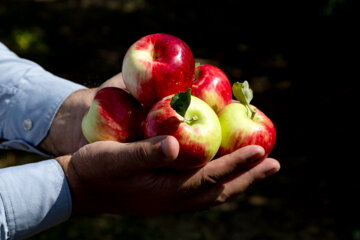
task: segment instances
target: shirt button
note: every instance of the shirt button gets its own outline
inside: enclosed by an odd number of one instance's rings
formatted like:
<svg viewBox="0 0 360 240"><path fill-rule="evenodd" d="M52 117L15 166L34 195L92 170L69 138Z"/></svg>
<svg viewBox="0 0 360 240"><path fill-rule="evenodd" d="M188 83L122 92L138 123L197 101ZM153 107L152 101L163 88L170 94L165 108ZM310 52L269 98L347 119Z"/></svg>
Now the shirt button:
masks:
<svg viewBox="0 0 360 240"><path fill-rule="evenodd" d="M25 119L23 122L23 128L27 131L31 130L32 128L32 121L29 119Z"/></svg>

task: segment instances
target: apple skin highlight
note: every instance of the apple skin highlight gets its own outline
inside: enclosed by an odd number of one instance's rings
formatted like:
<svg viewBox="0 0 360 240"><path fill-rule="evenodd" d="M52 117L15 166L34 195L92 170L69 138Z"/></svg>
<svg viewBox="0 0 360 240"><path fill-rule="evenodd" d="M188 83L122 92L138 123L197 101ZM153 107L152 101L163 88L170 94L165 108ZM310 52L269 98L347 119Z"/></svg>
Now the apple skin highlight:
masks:
<svg viewBox="0 0 360 240"><path fill-rule="evenodd" d="M179 156L170 167L177 170L185 170L192 169L204 166L208 162L215 156L219 148L221 141L221 129L220 124L215 112L202 100L191 95L191 103L185 114L185 119L181 116L170 106L171 96L168 96L156 103L150 111L145 122L145 137L148 138L160 135L172 135L178 140L180 148ZM198 119L189 124L183 120L187 119L192 119L195 115Z"/></svg>
<svg viewBox="0 0 360 240"><path fill-rule="evenodd" d="M127 88L131 94L147 108L151 108L151 106L164 97L173 94L184 91L191 87L194 78L195 66L193 55L189 47L181 39L168 34L158 33L145 36L134 43L128 50L123 60L122 71L124 82Z"/></svg>

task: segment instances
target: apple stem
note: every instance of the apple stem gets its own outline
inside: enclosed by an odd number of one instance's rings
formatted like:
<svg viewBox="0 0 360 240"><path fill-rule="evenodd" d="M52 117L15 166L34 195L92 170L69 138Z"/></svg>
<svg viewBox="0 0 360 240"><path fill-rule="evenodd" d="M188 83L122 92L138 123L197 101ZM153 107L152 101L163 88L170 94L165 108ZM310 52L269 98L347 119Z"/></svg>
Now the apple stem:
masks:
<svg viewBox="0 0 360 240"><path fill-rule="evenodd" d="M250 106L250 103L253 98L253 92L251 88L249 87L249 83L246 81L242 82L244 83L237 82L233 84L232 89L234 95L237 100L241 103L247 108L248 116L249 117L252 119L253 119L256 113L256 110Z"/></svg>
<svg viewBox="0 0 360 240"><path fill-rule="evenodd" d="M194 117L193 115L191 119L188 119L184 118L184 122L188 124L189 125L191 125L198 120L198 116L194 115Z"/></svg>
<svg viewBox="0 0 360 240"><path fill-rule="evenodd" d="M247 104L248 112L249 112L250 110L251 114L250 118L253 119L254 119L256 112L257 111L253 108L252 108L248 105Z"/></svg>

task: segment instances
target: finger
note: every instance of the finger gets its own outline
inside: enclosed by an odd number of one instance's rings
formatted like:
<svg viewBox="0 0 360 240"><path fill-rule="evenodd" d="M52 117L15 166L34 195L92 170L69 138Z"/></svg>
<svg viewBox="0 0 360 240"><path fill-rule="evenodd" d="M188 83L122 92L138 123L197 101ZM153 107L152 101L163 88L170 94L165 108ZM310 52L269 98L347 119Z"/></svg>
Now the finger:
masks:
<svg viewBox="0 0 360 240"><path fill-rule="evenodd" d="M280 170L280 165L278 161L274 159L270 158L267 158L259 164L238 176L233 179L229 180L228 182L224 183L225 188L224 191L225 195L231 196L236 195L243 192L253 183L257 181L262 180L267 177L272 175Z"/></svg>
<svg viewBox="0 0 360 240"><path fill-rule="evenodd" d="M246 171L234 178L224 183L220 183L202 192L193 197L188 197L190 198L183 202L184 210L196 210L205 209L225 202L231 198L236 196L244 192L251 184L255 182L263 179L275 173L280 170L280 165L278 161L274 159L267 158L256 166Z"/></svg>
<svg viewBox="0 0 360 240"><path fill-rule="evenodd" d="M215 160L206 165L203 171L205 172L204 175L216 180L219 180L230 176L237 173L241 170L245 169L254 164L260 161L265 155L265 151L261 146L255 145L249 145L222 157Z"/></svg>
<svg viewBox="0 0 360 240"><path fill-rule="evenodd" d="M234 152L217 159L210 162L202 168L198 170L195 174L191 172L189 175L194 174L190 177L185 175L188 179L184 183L182 186L188 193L202 191L207 187L212 186L225 179L238 174L245 170L249 165L259 161L263 158L265 153L263 148L256 145L252 145L241 148Z"/></svg>

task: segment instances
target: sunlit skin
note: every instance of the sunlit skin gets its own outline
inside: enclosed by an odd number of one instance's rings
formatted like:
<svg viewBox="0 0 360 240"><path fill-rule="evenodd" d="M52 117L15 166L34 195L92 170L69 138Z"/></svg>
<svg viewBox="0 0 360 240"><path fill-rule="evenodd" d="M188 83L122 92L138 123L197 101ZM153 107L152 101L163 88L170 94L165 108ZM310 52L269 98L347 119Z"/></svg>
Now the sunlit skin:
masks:
<svg viewBox="0 0 360 240"><path fill-rule="evenodd" d="M196 67L195 72L195 79L192 88L191 94L201 99L211 106L216 113L220 112L225 106L231 103L232 99L232 92L231 85L227 77L223 71L216 67L208 64L204 64Z"/></svg>
<svg viewBox="0 0 360 240"><path fill-rule="evenodd" d="M222 156L230 153L242 147L249 145L259 145L263 147L265 151L265 156L268 156L272 150L274 146L276 138L276 133L274 125L270 119L262 112L254 106L250 106L256 109L256 113L253 119L249 117L247 108L242 103L231 103L224 108L218 115L222 130L222 141L219 149L218 156Z"/></svg>
<svg viewBox="0 0 360 240"><path fill-rule="evenodd" d="M220 145L221 139L221 129L219 121L214 111L203 101L193 96L191 98L191 103L185 115L185 119L190 120L190 123L185 121L183 117L176 113L176 111L171 108L170 103L172 96L168 96L157 103L153 106L148 115L145 122L145 137L148 138L160 135L172 135L178 140L180 147L180 152L178 157L171 166L174 169L181 169L181 170L201 167L211 160L215 155ZM195 115L199 119L191 121Z"/></svg>
<svg viewBox="0 0 360 240"><path fill-rule="evenodd" d="M189 47L180 39L174 36L166 34L159 33L146 36L140 39L129 48L124 58L122 69L123 77L126 87L132 95L146 107L149 108L163 97L183 91L191 87L194 76L195 65L193 55Z"/></svg>
<svg viewBox="0 0 360 240"><path fill-rule="evenodd" d="M129 142L141 139L142 135L145 117L144 111L140 103L127 92L123 89L112 87L108 87L102 89L96 94L88 112L83 119L82 124L82 131L88 142L92 142L104 140L112 140L120 142Z"/></svg>

